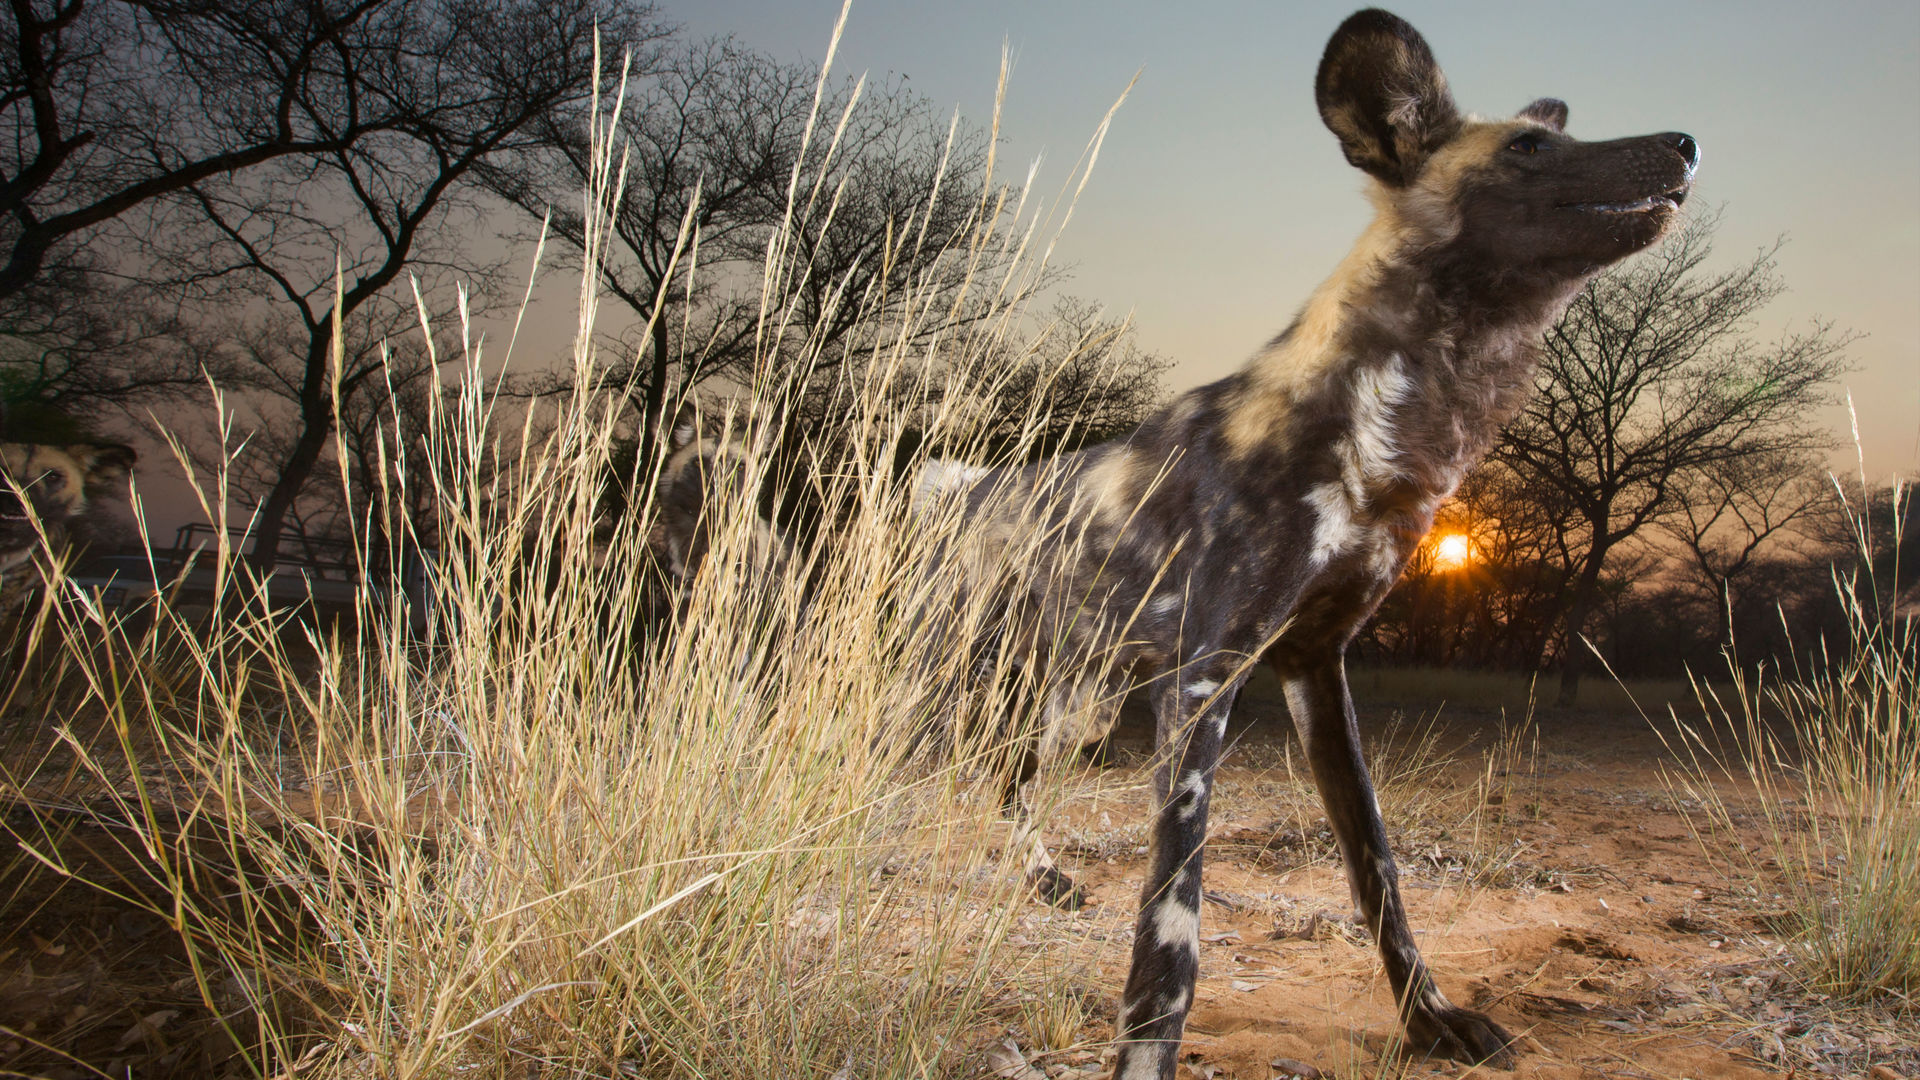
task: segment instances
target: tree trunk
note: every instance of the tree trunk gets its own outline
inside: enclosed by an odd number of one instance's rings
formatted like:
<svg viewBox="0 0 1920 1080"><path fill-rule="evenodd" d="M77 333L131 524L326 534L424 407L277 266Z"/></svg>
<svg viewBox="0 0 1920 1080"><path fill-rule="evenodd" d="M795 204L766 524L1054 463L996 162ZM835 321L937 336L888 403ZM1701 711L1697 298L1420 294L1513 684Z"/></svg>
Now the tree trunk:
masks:
<svg viewBox="0 0 1920 1080"><path fill-rule="evenodd" d="M649 330L651 341L650 381L645 391L636 459L636 476L650 476L659 444L665 404L666 384L668 375L666 313L662 309L657 314Z"/></svg>
<svg viewBox="0 0 1920 1080"><path fill-rule="evenodd" d="M307 426L302 433L275 483L258 509L252 531L252 548L248 558L253 566L264 573L270 571L276 562L285 531L285 523L295 501L318 461L328 435L326 427Z"/></svg>
<svg viewBox="0 0 1920 1080"><path fill-rule="evenodd" d="M1581 635L1593 608L1608 547L1605 542L1597 542L1589 551L1576 580L1566 611L1561 677L1556 705L1569 708L1577 702L1579 684L1586 668L1588 648ZM1595 534L1600 536L1601 528L1595 528Z"/></svg>
<svg viewBox="0 0 1920 1080"><path fill-rule="evenodd" d="M332 429L330 402L325 392L329 358L330 337L321 337L310 349L307 365L307 377L301 389L301 430L278 478L258 508L252 528L252 547L248 558L249 564L262 573L270 572L275 564L284 535L286 518L320 458Z"/></svg>

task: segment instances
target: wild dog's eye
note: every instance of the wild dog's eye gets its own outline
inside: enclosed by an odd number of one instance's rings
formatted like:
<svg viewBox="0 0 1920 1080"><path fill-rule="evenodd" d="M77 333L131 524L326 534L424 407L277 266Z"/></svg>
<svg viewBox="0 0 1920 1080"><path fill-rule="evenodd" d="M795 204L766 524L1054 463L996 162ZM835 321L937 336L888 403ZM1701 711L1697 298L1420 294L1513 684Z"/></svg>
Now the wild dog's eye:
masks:
<svg viewBox="0 0 1920 1080"><path fill-rule="evenodd" d="M1542 148L1542 141L1535 135L1530 133L1518 136L1508 146L1509 150L1525 154L1533 154Z"/></svg>

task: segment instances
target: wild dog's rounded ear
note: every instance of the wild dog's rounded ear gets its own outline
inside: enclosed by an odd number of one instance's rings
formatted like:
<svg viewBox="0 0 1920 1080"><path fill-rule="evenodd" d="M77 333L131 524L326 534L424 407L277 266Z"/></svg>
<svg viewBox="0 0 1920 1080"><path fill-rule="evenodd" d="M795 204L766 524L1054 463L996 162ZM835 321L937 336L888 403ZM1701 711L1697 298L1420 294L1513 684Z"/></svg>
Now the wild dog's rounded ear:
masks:
<svg viewBox="0 0 1920 1080"><path fill-rule="evenodd" d="M1517 113L1516 118L1535 122L1558 132L1564 132L1569 113L1567 104L1561 100L1550 98L1541 98L1531 103Z"/></svg>
<svg viewBox="0 0 1920 1080"><path fill-rule="evenodd" d="M1456 133L1462 122L1444 77L1425 40L1411 25L1384 10L1366 9L1351 16L1333 33L1316 75L1316 101L1324 122L1338 137L1348 162L1392 186L1403 186L1415 177L1428 156Z"/></svg>

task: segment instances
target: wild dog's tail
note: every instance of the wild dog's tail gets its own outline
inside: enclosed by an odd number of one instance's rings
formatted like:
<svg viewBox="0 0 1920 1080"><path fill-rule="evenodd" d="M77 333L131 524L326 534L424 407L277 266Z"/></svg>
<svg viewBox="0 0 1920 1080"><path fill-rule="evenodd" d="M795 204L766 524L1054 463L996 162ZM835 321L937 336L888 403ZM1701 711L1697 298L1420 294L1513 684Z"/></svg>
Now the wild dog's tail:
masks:
<svg viewBox="0 0 1920 1080"><path fill-rule="evenodd" d="M988 476L991 470L984 467L947 459L929 459L922 468L916 482L911 504L917 510L924 510L949 497L966 491Z"/></svg>
<svg viewBox="0 0 1920 1080"><path fill-rule="evenodd" d="M685 580L697 572L712 542L716 504L749 474L751 465L737 424L694 421L679 424L673 431L670 455L662 470L657 493L658 531L671 573ZM989 468L947 459L931 459L926 462L915 479L910 506L923 513L965 494L993 473ZM758 510L745 557L755 566L773 569L792 554L792 541L771 517L765 498L757 498Z"/></svg>

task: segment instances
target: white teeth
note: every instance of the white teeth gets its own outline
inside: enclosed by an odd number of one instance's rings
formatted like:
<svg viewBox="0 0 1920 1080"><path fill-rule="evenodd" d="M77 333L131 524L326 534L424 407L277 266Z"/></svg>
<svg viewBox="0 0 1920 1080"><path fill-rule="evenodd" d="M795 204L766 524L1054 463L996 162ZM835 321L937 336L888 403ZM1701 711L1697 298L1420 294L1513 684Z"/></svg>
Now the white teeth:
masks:
<svg viewBox="0 0 1920 1080"><path fill-rule="evenodd" d="M1586 204L1579 208L1593 212L1619 214L1650 210L1663 205L1670 208L1675 205L1668 195L1653 195L1628 203Z"/></svg>

